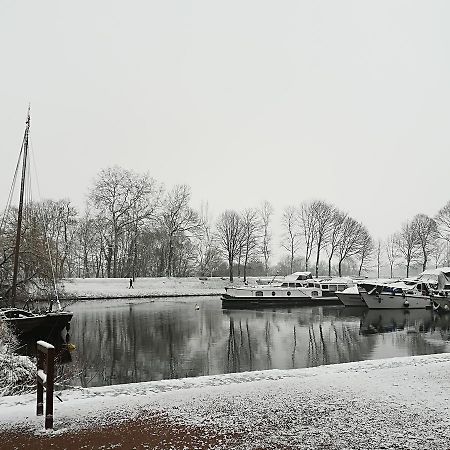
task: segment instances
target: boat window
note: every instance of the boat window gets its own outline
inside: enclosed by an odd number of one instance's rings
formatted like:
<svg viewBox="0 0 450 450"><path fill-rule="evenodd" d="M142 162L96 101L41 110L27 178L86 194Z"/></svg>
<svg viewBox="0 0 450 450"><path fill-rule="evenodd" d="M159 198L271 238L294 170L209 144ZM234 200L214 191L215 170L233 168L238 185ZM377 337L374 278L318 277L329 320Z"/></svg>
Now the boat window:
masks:
<svg viewBox="0 0 450 450"><path fill-rule="evenodd" d="M320 290L321 287L319 283L318 283L314 284L315 289L316 288L319 288Z"/></svg>
<svg viewBox="0 0 450 450"><path fill-rule="evenodd" d="M289 291L287 291L287 296L290 296L291 294L291 292Z"/></svg>
<svg viewBox="0 0 450 450"><path fill-rule="evenodd" d="M321 288L324 290L328 290L329 286L325 284L323 284Z"/></svg>
<svg viewBox="0 0 450 450"><path fill-rule="evenodd" d="M310 282L309 282L307 286L310 287L314 287L314 283Z"/></svg>
<svg viewBox="0 0 450 450"><path fill-rule="evenodd" d="M275 296L276 295L275 291L272 291L272 296Z"/></svg>
<svg viewBox="0 0 450 450"><path fill-rule="evenodd" d="M295 283L289 283L289 287L295 287Z"/></svg>
<svg viewBox="0 0 450 450"><path fill-rule="evenodd" d="M282 283L282 285L280 286L284 287L288 287L288 283Z"/></svg>
<svg viewBox="0 0 450 450"><path fill-rule="evenodd" d="M263 296L263 292L261 291L256 291L255 294L255 296L259 296L257 297Z"/></svg>
<svg viewBox="0 0 450 450"><path fill-rule="evenodd" d="M334 292L337 290L337 285L329 285L329 291Z"/></svg>
<svg viewBox="0 0 450 450"><path fill-rule="evenodd" d="M301 283L295 283L296 288L297 287L301 287L302 286Z"/></svg>
<svg viewBox="0 0 450 450"><path fill-rule="evenodd" d="M341 292L343 291L348 287L345 285L338 285L337 288L337 290Z"/></svg>

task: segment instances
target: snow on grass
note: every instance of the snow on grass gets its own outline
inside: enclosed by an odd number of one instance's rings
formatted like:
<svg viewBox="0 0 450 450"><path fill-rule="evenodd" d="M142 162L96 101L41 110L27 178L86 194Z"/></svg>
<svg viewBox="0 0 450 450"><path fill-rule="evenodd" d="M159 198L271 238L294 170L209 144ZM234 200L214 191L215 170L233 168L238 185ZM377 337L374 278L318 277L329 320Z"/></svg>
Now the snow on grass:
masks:
<svg viewBox="0 0 450 450"><path fill-rule="evenodd" d="M194 277L184 278L174 278L160 277L158 278L137 278L133 284L133 288L129 289L129 278L76 278L63 280L61 286L65 297L72 298L109 298L132 297L169 296L212 295L219 295L225 292L225 286L238 285L243 283L242 278L236 278L233 284L229 280L220 278L208 278L204 281Z"/></svg>
<svg viewBox="0 0 450 450"><path fill-rule="evenodd" d="M17 355L15 351L18 345L17 339L4 322L0 321L0 396L7 396L32 391L34 386L35 378L34 372L36 367L29 357Z"/></svg>
<svg viewBox="0 0 450 450"><path fill-rule="evenodd" d="M55 427L58 433L149 417L156 413L162 414L179 423L241 434L242 441L237 448L248 449L283 447L305 449L368 449L395 448L448 449L450 441L450 353L416 357L396 358L374 361L367 361L306 369L262 371L82 389L61 392L63 403L55 402ZM35 397L28 395L0 398L0 429L22 428L26 423L34 433L43 429L43 419L34 417Z"/></svg>

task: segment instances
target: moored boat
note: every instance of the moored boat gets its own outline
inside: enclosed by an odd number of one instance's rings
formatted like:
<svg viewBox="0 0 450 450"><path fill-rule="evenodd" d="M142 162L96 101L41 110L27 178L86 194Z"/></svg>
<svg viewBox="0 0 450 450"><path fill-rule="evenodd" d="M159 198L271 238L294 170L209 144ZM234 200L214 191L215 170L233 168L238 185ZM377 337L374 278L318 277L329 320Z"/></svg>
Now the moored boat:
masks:
<svg viewBox="0 0 450 450"><path fill-rule="evenodd" d="M335 292L338 298L344 306L350 306L367 307L366 303L363 300L360 294L356 285L349 287L341 292Z"/></svg>
<svg viewBox="0 0 450 450"><path fill-rule="evenodd" d="M385 285L373 285L366 283L359 284L358 289L364 302L365 302L369 309L425 309L431 307L431 301L429 293L425 284L419 283L412 286L403 282L398 282Z"/></svg>
<svg viewBox="0 0 450 450"><path fill-rule="evenodd" d="M22 164L20 190L14 250L6 259L13 256L13 269L12 282L10 287L6 289L9 307L0 310L0 320L10 326L17 335L31 335L46 337L60 332L65 328L69 329L69 324L73 314L62 310L58 297L55 280L53 278L53 285L55 289L56 298L56 302L58 306L58 311L52 311L53 301L50 301L48 311L42 313L16 308L16 303L19 299L16 296L20 270L19 265L20 248L22 233L22 223L24 207L24 195L26 190L29 191L30 187L26 184L29 178L29 168L27 167L28 157L30 124L31 120L30 115L30 110L28 110L26 125L18 162L16 170L18 170L20 161ZM22 278L27 278L22 273ZM13 191L14 181L13 184L11 192ZM23 285L24 281L19 282ZM22 298L26 304L26 300ZM16 176L12 179L15 180Z"/></svg>
<svg viewBox="0 0 450 450"><path fill-rule="evenodd" d="M0 310L0 319L10 326L16 334L21 336L32 335L41 335L50 336L59 334L65 328L68 330L70 326L69 324L73 314L72 312L60 311L56 312L34 313L22 309L14 308L5 308Z"/></svg>

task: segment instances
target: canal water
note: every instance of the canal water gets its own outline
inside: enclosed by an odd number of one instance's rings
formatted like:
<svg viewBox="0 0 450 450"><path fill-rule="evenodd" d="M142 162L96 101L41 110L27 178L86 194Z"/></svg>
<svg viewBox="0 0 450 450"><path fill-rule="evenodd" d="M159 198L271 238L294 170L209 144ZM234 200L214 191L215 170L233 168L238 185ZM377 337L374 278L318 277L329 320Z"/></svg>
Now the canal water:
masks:
<svg viewBox="0 0 450 450"><path fill-rule="evenodd" d="M219 297L186 297L149 300L120 300L79 302L68 308L74 312L69 341L76 347L65 360L63 377L71 384L86 387L257 370L301 368L363 360L402 356L450 352L450 315L439 316L429 310L369 310L365 308L346 308L338 306L251 310L222 310Z"/></svg>

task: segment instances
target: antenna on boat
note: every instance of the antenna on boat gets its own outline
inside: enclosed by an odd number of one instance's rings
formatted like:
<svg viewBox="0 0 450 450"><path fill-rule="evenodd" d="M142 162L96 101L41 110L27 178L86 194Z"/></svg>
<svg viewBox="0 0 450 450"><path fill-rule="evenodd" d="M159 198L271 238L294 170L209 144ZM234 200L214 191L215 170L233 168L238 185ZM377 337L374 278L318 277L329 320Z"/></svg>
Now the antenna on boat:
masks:
<svg viewBox="0 0 450 450"><path fill-rule="evenodd" d="M28 152L28 146L30 123L30 106L29 104L27 115L26 126L22 143L22 148L23 156L21 182L18 214L16 236L14 259L14 268L10 303L11 307L15 307L16 290L18 271L19 254L22 222L23 210L24 194L25 188L26 168Z"/></svg>

